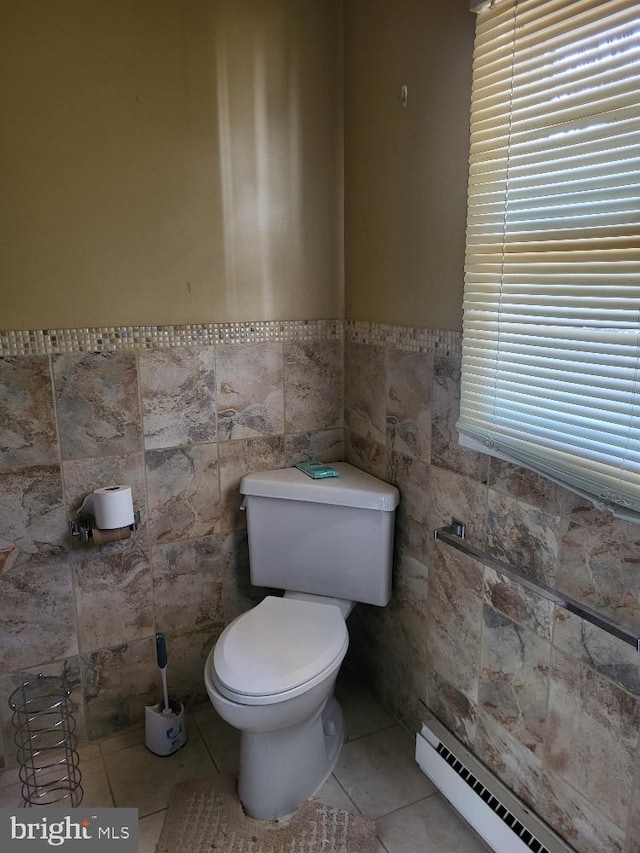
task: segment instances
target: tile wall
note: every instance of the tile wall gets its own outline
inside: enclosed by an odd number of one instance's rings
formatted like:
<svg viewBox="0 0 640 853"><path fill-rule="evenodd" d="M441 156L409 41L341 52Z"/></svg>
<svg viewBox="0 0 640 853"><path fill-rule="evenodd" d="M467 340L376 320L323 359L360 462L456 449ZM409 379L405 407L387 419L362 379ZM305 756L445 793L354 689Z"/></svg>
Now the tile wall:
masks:
<svg viewBox="0 0 640 853"><path fill-rule="evenodd" d="M534 576L640 631L640 526L614 519L551 483L518 468L459 448L454 427L459 410L460 356L453 341L412 351L390 336L347 325L345 342L345 446L349 461L396 484L400 488L393 597L387 609L359 606L351 617L349 663L364 672L388 710L412 732L420 728L426 705L492 770L581 853L640 852L640 659L635 649L566 613L461 553L432 539L433 530L457 518L467 522L469 541L502 560L530 570Z"/></svg>
<svg viewBox="0 0 640 853"><path fill-rule="evenodd" d="M238 487L244 472L288 465L312 457L334 460L343 459L343 324L322 320L316 323L228 324L195 339L192 327L173 327L135 336L124 330L81 330L71 333L13 333L5 338L0 363L0 492L0 714L8 761L13 755L8 696L30 673L66 674L75 685L76 716L81 740L97 738L142 720L144 705L160 699L160 680L155 660L155 631L163 630L169 641L169 688L188 701L205 700L202 664L224 624L252 603L255 593L249 586L246 540ZM97 547L70 536L68 526L85 496L98 486L129 483L143 522L128 541Z"/></svg>
<svg viewBox="0 0 640 853"><path fill-rule="evenodd" d="M433 529L457 517L467 522L471 542L640 630L640 528L604 515L566 492L522 470L460 449L455 436L460 372L459 334L370 324L321 322L307 324L230 324L219 327L20 333L0 342L0 620L0 696L6 697L20 680L34 672L67 673L73 681L81 737L93 739L140 721L144 705L159 696L153 637L161 629L169 636L169 685L183 697L202 700L202 663L223 625L253 602L238 484L245 471L288 465L304 458L347 459L400 487L393 598L386 609L358 606L350 618L351 645L347 663L368 678L389 711L412 732L419 728L427 705L507 784L582 853L640 853L640 671L634 650L552 606L467 557L432 539ZM66 523L92 488L115 482L130 483L144 522L130 540L98 549L69 537ZM0 709L7 754L11 761L9 709L3 697Z"/></svg>

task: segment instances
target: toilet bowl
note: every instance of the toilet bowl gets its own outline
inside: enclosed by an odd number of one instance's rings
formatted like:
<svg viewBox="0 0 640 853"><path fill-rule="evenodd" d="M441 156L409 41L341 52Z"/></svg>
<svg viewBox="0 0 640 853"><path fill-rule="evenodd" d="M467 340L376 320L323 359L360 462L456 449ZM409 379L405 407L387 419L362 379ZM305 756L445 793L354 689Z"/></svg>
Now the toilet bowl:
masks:
<svg viewBox="0 0 640 853"><path fill-rule="evenodd" d="M260 604L235 619L223 632L208 656L205 666L205 685L211 702L222 718L241 732L238 792L246 814L257 819L271 819L291 814L302 802L315 794L333 771L343 740L342 712L333 695L335 681L348 647L348 634L342 610L334 604L268 596Z"/></svg>

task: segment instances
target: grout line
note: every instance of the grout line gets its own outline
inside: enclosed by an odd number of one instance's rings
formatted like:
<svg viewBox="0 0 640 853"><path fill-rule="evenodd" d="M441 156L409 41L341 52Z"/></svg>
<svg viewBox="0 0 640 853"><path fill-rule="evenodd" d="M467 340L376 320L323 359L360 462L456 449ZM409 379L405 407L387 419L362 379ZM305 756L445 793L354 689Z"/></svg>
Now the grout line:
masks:
<svg viewBox="0 0 640 853"><path fill-rule="evenodd" d="M166 807L156 809L155 811L150 812L142 817L139 817L139 822L146 819L168 811L168 806L164 806Z"/></svg>
<svg viewBox="0 0 640 853"><path fill-rule="evenodd" d="M113 786L112 782L107 766L104 755L100 747L100 756L103 768L104 773L109 791L109 793L113 807L116 807L116 800ZM82 774L82 767L80 767L80 771Z"/></svg>
<svg viewBox="0 0 640 853"><path fill-rule="evenodd" d="M355 812L359 814L363 814L362 812L350 795L347 790L336 775L335 776L335 769L330 778L333 778L345 795L350 803L351 803Z"/></svg>
<svg viewBox="0 0 640 853"><path fill-rule="evenodd" d="M435 789L432 792L424 796L411 801L407 802L400 806L382 814L376 816L374 820L377 821L395 814L407 808L429 799L439 794L439 790Z"/></svg>
<svg viewBox="0 0 640 853"><path fill-rule="evenodd" d="M363 733L356 736L348 736L346 741L344 742L343 746L347 744L359 741L363 739L383 732L393 728L398 728L403 731L405 731L399 724L392 720L389 724L383 726Z"/></svg>
<svg viewBox="0 0 640 853"><path fill-rule="evenodd" d="M194 717L189 717L189 725L194 727L197 732L209 758L217 772L220 774L224 773L223 769L218 765L203 733Z"/></svg>

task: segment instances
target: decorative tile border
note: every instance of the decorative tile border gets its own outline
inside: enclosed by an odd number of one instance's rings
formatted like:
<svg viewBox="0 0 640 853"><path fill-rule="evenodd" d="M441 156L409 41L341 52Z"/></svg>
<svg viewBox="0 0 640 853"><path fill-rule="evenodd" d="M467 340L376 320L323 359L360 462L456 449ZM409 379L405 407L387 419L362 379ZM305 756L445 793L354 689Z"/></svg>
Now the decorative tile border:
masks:
<svg viewBox="0 0 640 853"><path fill-rule="evenodd" d="M343 324L341 320L302 320L298 321L269 321L174 325L162 325L57 329L0 332L0 356L41 355L68 353L102 352L120 350L167 348L189 345L198 346L235 343L246 344L268 341L312 341L341 339L343 335Z"/></svg>
<svg viewBox="0 0 640 853"><path fill-rule="evenodd" d="M462 349L462 332L409 327L372 323L364 321L345 321L345 340L350 342L384 346L408 351L432 353L437 355L461 357Z"/></svg>
<svg viewBox="0 0 640 853"><path fill-rule="evenodd" d="M418 352L428 352L445 356L461 356L462 334L458 332L408 327L349 320L298 320L294 321L266 321L176 325L162 325L57 329L0 332L0 356L42 355L164 348L183 346L203 346L217 344L247 344L265 342L342 340L367 344Z"/></svg>

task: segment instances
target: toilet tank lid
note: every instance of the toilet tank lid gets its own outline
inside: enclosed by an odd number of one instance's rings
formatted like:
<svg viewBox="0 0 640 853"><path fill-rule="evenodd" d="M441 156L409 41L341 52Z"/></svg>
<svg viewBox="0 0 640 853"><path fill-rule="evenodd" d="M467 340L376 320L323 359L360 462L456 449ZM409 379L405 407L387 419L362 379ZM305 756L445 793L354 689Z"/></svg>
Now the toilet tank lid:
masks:
<svg viewBox="0 0 640 853"><path fill-rule="evenodd" d="M399 501L399 493L397 488L347 463L330 463L338 472L340 476L323 479L313 479L295 467L250 473L241 480L240 492L247 496L269 497L319 503L325 503L339 506L388 511L394 511Z"/></svg>

